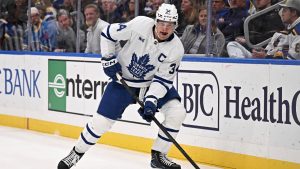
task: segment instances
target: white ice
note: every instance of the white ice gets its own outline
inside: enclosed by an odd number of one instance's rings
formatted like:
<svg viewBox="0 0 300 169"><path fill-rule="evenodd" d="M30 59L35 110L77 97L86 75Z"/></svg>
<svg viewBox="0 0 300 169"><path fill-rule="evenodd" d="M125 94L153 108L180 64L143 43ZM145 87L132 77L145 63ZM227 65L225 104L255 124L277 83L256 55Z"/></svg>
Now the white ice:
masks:
<svg viewBox="0 0 300 169"><path fill-rule="evenodd" d="M68 154L71 149L77 140L53 135L27 130L8 127L0 126L0 169L56 169L59 161ZM97 144L88 151L73 169L150 169L149 162L150 154L127 150L105 145ZM187 161L184 161L175 159L174 160L182 165L182 169L191 169L195 168ZM219 169L215 167L198 164L201 169Z"/></svg>

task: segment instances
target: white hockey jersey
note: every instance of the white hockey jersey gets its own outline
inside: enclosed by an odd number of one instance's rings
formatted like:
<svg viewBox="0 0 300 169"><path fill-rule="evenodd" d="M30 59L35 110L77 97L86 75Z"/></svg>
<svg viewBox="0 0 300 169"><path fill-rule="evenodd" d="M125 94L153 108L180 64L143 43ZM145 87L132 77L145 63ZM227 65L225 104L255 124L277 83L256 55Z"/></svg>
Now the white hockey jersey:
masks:
<svg viewBox="0 0 300 169"><path fill-rule="evenodd" d="M101 52L103 57L107 57L112 54L117 56L117 58L122 67L122 76L129 86L134 87L146 87L150 86L150 88L146 95L153 95L161 99L172 86L174 78L176 74L182 58L184 54L184 48L179 38L175 34L171 35L168 39L163 42L159 42L154 38L154 34L153 32L155 23L153 19L143 16L139 16L126 23L120 23L112 24L102 30L101 47ZM120 51L116 51L115 47L115 43L122 40L128 41Z"/></svg>
<svg viewBox="0 0 300 169"><path fill-rule="evenodd" d="M288 43L287 43L289 47L289 51L288 52L290 57L289 58L289 59L293 59L300 60L300 17L298 17L298 19L292 23L292 24L288 26L288 30L292 31L291 32L288 36Z"/></svg>

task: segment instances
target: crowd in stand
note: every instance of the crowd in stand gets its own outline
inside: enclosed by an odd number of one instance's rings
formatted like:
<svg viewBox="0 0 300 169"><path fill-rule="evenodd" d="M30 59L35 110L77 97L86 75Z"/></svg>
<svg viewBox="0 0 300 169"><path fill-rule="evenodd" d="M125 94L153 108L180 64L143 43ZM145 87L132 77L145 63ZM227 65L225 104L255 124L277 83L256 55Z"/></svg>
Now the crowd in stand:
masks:
<svg viewBox="0 0 300 169"><path fill-rule="evenodd" d="M81 9L77 12L77 0L32 0L32 7L28 10L28 0L0 0L0 50L31 51L62 52L76 52L76 40L79 40L79 48L80 52L100 54L100 33L103 28L111 23L127 22L134 18L136 13L135 9L135 0L81 0ZM271 6L282 0L212 0L212 13L210 43L212 57L259 58L277 58L300 59L299 53L300 43L299 37L300 29L300 7L299 0L287 0L287 6L283 5L280 11L273 10L256 19L251 20L249 24L250 36L250 42L256 44L264 40L272 38L269 44L258 48L251 48L246 41L244 33L244 22L246 18ZM138 14L150 17L155 19L155 13L161 3L174 3L179 12L179 23L175 33L182 39L186 54L205 54L206 48L206 39L207 19L208 11L205 0L138 0L139 8ZM31 30L28 29L27 24L28 18L31 22ZM288 3L299 6L291 7ZM76 23L79 19L79 28ZM287 14L288 12L288 19L284 18ZM81 38L76 38L78 34Z"/></svg>

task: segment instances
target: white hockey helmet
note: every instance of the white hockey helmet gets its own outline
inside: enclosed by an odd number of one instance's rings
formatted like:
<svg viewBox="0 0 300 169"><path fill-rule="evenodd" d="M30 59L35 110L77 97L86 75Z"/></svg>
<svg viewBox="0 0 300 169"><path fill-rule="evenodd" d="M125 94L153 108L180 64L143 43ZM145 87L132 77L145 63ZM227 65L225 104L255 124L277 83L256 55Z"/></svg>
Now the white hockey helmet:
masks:
<svg viewBox="0 0 300 169"><path fill-rule="evenodd" d="M177 10L175 6L176 5L163 3L158 9L156 13L155 23L157 23L157 20L165 21L170 22L175 22L176 28L178 24L178 15Z"/></svg>

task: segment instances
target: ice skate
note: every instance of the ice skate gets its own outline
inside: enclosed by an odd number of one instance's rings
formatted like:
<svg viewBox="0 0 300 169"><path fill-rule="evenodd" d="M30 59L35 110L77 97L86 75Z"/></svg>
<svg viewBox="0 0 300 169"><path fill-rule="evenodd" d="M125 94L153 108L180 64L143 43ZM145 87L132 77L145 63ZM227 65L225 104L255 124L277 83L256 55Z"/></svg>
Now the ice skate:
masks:
<svg viewBox="0 0 300 169"><path fill-rule="evenodd" d="M67 156L60 161L58 165L58 169L69 169L77 163L81 158L84 154L85 153L79 153L75 151L75 146L68 155L69 156Z"/></svg>
<svg viewBox="0 0 300 169"><path fill-rule="evenodd" d="M165 156L167 155L160 152L153 150L151 152L152 159L151 157L151 166L152 168L165 169L181 169L181 166L173 162Z"/></svg>

